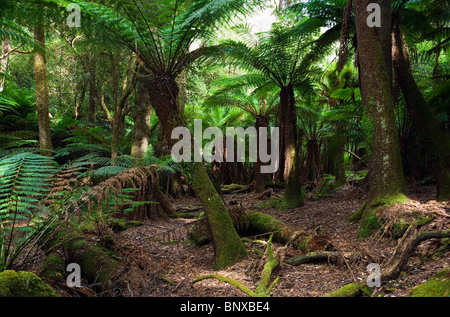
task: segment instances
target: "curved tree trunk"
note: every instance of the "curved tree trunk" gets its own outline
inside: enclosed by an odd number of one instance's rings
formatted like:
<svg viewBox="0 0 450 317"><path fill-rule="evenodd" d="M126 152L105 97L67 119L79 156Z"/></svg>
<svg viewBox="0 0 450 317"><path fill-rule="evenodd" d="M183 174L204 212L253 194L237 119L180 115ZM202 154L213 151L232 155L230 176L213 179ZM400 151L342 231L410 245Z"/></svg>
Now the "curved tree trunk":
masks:
<svg viewBox="0 0 450 317"><path fill-rule="evenodd" d="M432 110L422 94L413 77L410 66L407 47L397 20L393 28L394 40L394 51L393 55L395 74L399 85L404 95L408 111L412 118L414 123L423 134L427 141L429 154L432 161L432 167L436 180L437 200L450 200L450 134L442 128L440 123L433 114Z"/></svg>
<svg viewBox="0 0 450 317"><path fill-rule="evenodd" d="M234 227L230 216L221 198L214 187L202 163L192 163L193 181L192 185L205 210L205 214L211 230L215 254L215 268L218 269L231 264L241 259L247 255L244 245ZM159 74L152 79L149 83L149 89L150 101L160 121L166 142L172 147L177 142L171 138L173 128L186 126L177 103L177 97L179 90L175 80L170 76L166 74Z"/></svg>

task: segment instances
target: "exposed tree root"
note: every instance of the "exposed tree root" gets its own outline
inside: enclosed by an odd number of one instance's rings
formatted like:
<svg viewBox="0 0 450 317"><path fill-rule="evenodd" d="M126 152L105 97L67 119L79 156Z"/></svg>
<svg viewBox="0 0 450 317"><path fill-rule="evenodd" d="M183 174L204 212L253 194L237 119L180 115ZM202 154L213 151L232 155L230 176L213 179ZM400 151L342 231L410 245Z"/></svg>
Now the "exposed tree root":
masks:
<svg viewBox="0 0 450 317"><path fill-rule="evenodd" d="M450 230L434 231L429 232L425 231L420 233L418 232L417 225L411 225L405 233L403 237L399 240L398 244L393 254L386 263L383 267L381 273L381 281L395 280L407 263L410 256L418 245L425 240L436 238L440 239L450 237Z"/></svg>
<svg viewBox="0 0 450 317"><path fill-rule="evenodd" d="M381 282L384 282L396 279L407 263L411 255L419 244L423 241L430 239L441 239L450 237L450 230L435 231L427 232L426 231L419 233L416 225L411 225L400 240L393 254L382 267L380 274L380 278ZM333 292L326 295L328 297L349 297L370 295L367 289L369 287L364 283L357 283L353 284L349 284Z"/></svg>
<svg viewBox="0 0 450 317"><path fill-rule="evenodd" d="M271 291L278 281L280 277L278 277L269 285L270 280L272 273L279 265L279 261L274 257L272 249L272 241L273 235L271 235L267 244L266 252L268 259L263 268L261 275L260 280L254 292L253 291L241 283L231 278L217 274L209 274L200 276L194 279L193 284L203 280L213 278L223 282L229 283L250 297L269 297L271 292Z"/></svg>

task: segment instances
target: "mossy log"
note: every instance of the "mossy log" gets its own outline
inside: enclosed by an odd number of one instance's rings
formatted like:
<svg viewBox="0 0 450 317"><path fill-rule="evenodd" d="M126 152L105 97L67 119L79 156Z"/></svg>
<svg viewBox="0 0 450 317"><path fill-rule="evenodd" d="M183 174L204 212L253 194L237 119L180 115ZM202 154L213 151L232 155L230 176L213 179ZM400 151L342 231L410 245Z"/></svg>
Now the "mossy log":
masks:
<svg viewBox="0 0 450 317"><path fill-rule="evenodd" d="M66 265L65 260L58 255L57 252L53 252L49 254L48 254L41 265L39 272L39 276L45 279L55 279L64 277Z"/></svg>
<svg viewBox="0 0 450 317"><path fill-rule="evenodd" d="M311 252L289 259L288 258L285 262L288 264L293 265L298 265L306 263L320 263L324 262L331 263L338 263L341 259L342 261L342 257L339 252L330 252L324 251L322 252Z"/></svg>
<svg viewBox="0 0 450 317"><path fill-rule="evenodd" d="M325 237L312 235L305 232L296 230L285 223L269 215L254 211L248 211L241 214L241 219L238 220L238 231L242 231L246 233L255 235L267 233L273 233L273 240L283 244L288 244L304 253L307 253L312 251L325 250L329 249L331 245Z"/></svg>
<svg viewBox="0 0 450 317"><path fill-rule="evenodd" d="M232 194L247 193L251 191L252 190L252 186L248 185L234 184L231 184L227 185L223 185L221 186L221 190L222 194Z"/></svg>
<svg viewBox="0 0 450 317"><path fill-rule="evenodd" d="M61 248L67 255L66 263L76 263L80 265L81 271L81 277L86 279L90 283L104 283L110 280L123 270L123 265L117 261L101 248L97 246L92 242L88 241L86 237L79 233L69 229L63 229L58 231L55 235L48 240L46 244L46 249L53 252L56 249Z"/></svg>
<svg viewBox="0 0 450 317"><path fill-rule="evenodd" d="M42 279L35 275L34 273L22 271L7 270L0 273L0 297L58 297L55 291L48 285L43 282Z"/></svg>
<svg viewBox="0 0 450 317"><path fill-rule="evenodd" d="M247 210L240 206L233 206L228 209L234 225L238 233L242 235L252 235L273 234L273 241L283 244L288 244L304 253L315 251L323 251L332 249L332 245L325 237L309 234L305 232L296 230L285 223L269 215L259 212ZM201 218L197 222L197 230L191 232L191 238L195 241L204 244L208 239L208 231L205 227L205 223Z"/></svg>
<svg viewBox="0 0 450 317"><path fill-rule="evenodd" d="M373 290L366 285L366 283L362 282L360 283L356 283L348 284L334 291L323 296L324 297L360 297L369 296L372 294Z"/></svg>

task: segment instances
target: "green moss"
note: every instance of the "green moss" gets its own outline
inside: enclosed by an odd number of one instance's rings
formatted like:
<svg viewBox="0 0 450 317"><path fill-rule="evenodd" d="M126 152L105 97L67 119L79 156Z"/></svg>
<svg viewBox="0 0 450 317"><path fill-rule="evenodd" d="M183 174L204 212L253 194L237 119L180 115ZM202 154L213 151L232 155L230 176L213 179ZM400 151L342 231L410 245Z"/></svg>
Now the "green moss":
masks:
<svg viewBox="0 0 450 317"><path fill-rule="evenodd" d="M181 213L174 213L170 215L170 218L181 218L186 219L195 218L198 216L192 213L187 212L183 212Z"/></svg>
<svg viewBox="0 0 450 317"><path fill-rule="evenodd" d="M37 276L33 273L29 272L8 270L0 273L0 297L59 297L56 293L51 287L46 284Z"/></svg>
<svg viewBox="0 0 450 317"><path fill-rule="evenodd" d="M366 203L364 203L362 207L349 218L350 223L351 222L354 222L360 220L362 217L362 215L367 205L367 201Z"/></svg>
<svg viewBox="0 0 450 317"><path fill-rule="evenodd" d="M392 234L394 238L398 238L402 237L411 224L409 222L405 222L402 218L400 221L392 225Z"/></svg>
<svg viewBox="0 0 450 317"><path fill-rule="evenodd" d="M363 209L357 212L361 214L361 221L358 232L358 238L364 238L368 236L378 229L382 227L383 223L377 213L380 209L388 207L392 205L401 204L405 203L407 199L404 194L397 194L393 195L386 195L375 199L367 203L360 209Z"/></svg>
<svg viewBox="0 0 450 317"><path fill-rule="evenodd" d="M443 297L444 295L448 297L450 294L450 269L444 269L446 270L439 271L432 279L425 283L417 286L413 288L410 292L410 297Z"/></svg>
<svg viewBox="0 0 450 317"><path fill-rule="evenodd" d="M141 226L143 223L139 221L126 221L125 219L115 218L109 218L107 222L109 227L115 232L118 232L126 230L130 228Z"/></svg>
<svg viewBox="0 0 450 317"><path fill-rule="evenodd" d="M402 237L411 224L414 223L419 227L427 224L432 221L433 218L429 216L426 216L421 213L417 211L410 214L405 214L401 216L400 217L399 221L393 224L391 229L393 238L398 238ZM406 217L411 218L407 220L406 221Z"/></svg>
<svg viewBox="0 0 450 317"><path fill-rule="evenodd" d="M197 196L204 206L206 218L210 226L215 249L215 268L218 269L225 267L247 256L247 252L244 245L236 231L231 218L222 199L213 186L208 176L204 167L201 163L195 163L195 169L192 184L195 190Z"/></svg>
<svg viewBox="0 0 450 317"><path fill-rule="evenodd" d="M322 297L360 297L369 296L372 294L373 290L370 288L364 283L354 283L343 286L342 288L341 288L325 295Z"/></svg>
<svg viewBox="0 0 450 317"><path fill-rule="evenodd" d="M42 277L50 279L61 277L64 275L65 271L65 261L55 254L50 254L50 255L46 257L41 266L39 274Z"/></svg>

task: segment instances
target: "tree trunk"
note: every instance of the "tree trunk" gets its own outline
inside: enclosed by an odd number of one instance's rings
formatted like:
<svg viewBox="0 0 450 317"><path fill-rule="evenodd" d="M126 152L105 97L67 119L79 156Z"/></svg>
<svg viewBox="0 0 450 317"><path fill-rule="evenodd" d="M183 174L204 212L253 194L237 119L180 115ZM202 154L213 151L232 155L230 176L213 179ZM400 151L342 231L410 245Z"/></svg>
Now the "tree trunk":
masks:
<svg viewBox="0 0 450 317"><path fill-rule="evenodd" d="M49 93L47 79L47 73L45 52L39 48L34 51L34 70L36 89L36 103L38 120L39 142L42 155L52 156L51 150L52 146L50 129L49 106ZM34 27L34 36L36 41L45 49L45 32L43 27Z"/></svg>
<svg viewBox="0 0 450 317"><path fill-rule="evenodd" d="M117 156L119 152L119 142L121 134L123 130L124 122L124 116L122 113L121 109L116 109L116 111L114 111L112 125L112 133L111 154L111 158L113 163L114 161Z"/></svg>
<svg viewBox="0 0 450 317"><path fill-rule="evenodd" d="M1 58L0 63L0 92L2 92L4 88L4 84L6 79L6 75L8 60L9 52L11 48L10 44L10 40L9 38L5 38L1 43L1 47L0 54Z"/></svg>
<svg viewBox="0 0 450 317"><path fill-rule="evenodd" d="M254 172L254 192L256 193L260 193L264 192L266 184L267 174L263 173L261 173L261 169L262 163L260 159L260 156L258 154L257 158L257 162L255 163ZM259 133L259 128L267 128L267 130L269 126L267 117L260 115L259 114L256 118L256 122L255 126L257 134L257 153L260 153L259 142L260 144ZM268 141L267 147L270 143Z"/></svg>
<svg viewBox="0 0 450 317"><path fill-rule="evenodd" d="M95 123L96 109L96 105L95 76L95 72L91 72L90 76L92 76L91 80L89 82L89 95L88 114L88 121L93 124Z"/></svg>
<svg viewBox="0 0 450 317"><path fill-rule="evenodd" d="M367 235L368 226L373 226L373 209L385 204L403 200L406 189L401 159L397 128L395 120L394 107L391 91L390 72L386 60L386 51L390 47L383 42L384 40L380 34L384 34L383 28L390 28L390 19L381 20L381 29L376 27L369 27L366 22L368 15L367 6L374 0L362 0L354 3L357 35L360 84L363 104L365 108L366 132L366 140L369 151L369 172L370 188L368 201L361 213L360 236ZM380 1L374 1L380 4L383 18L385 10L391 12L390 1Z"/></svg>
<svg viewBox="0 0 450 317"><path fill-rule="evenodd" d="M423 96L412 75L407 47L397 20L393 28L394 32L394 50L393 55L395 74L399 85L404 95L408 111L412 118L415 125L422 133L427 141L427 146L428 153L432 162L432 167L436 180L437 200L450 200L450 134L442 128L440 123L434 115L431 108Z"/></svg>
<svg viewBox="0 0 450 317"><path fill-rule="evenodd" d="M215 254L215 268L218 269L234 263L247 255L245 247L234 227L230 216L221 197L219 196L206 172L204 165L199 162L192 165L193 180L192 184L197 196L204 207L207 220L211 230ZM157 74L149 83L149 91L150 101L160 121L166 142L172 147L176 141L172 139L171 135L174 128L186 126L182 117L177 103L178 87L175 81L171 76L164 74Z"/></svg>
<svg viewBox="0 0 450 317"><path fill-rule="evenodd" d="M284 148L283 152L279 152L284 156L284 178L286 185L282 207L284 209L294 208L305 205L301 190L300 163L297 151L297 119L295 105L294 93L292 83L287 86L281 88L280 97L280 117L281 133L280 140L282 143Z"/></svg>
<svg viewBox="0 0 450 317"><path fill-rule="evenodd" d="M144 77L144 75L138 76L136 91L136 104L135 104L133 117L134 123L134 133L132 146L131 151L131 155L137 158L142 158L146 153L148 149L149 142L148 141L150 134L150 120L152 113L152 108L150 104L147 87L148 78Z"/></svg>

